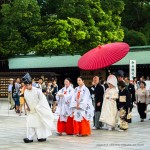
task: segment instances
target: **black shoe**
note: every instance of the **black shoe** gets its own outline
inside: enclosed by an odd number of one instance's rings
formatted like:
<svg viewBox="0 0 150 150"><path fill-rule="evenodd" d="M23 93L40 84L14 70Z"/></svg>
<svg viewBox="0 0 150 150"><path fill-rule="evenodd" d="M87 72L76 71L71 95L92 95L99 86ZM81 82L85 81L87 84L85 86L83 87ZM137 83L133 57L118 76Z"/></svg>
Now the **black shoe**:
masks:
<svg viewBox="0 0 150 150"><path fill-rule="evenodd" d="M57 137L58 136L62 136L62 133L56 132Z"/></svg>
<svg viewBox="0 0 150 150"><path fill-rule="evenodd" d="M17 110L16 113L20 113L20 110Z"/></svg>
<svg viewBox="0 0 150 150"><path fill-rule="evenodd" d="M38 142L45 142L47 140L45 139L41 138L43 139L38 139Z"/></svg>
<svg viewBox="0 0 150 150"><path fill-rule="evenodd" d="M25 143L32 143L34 141L32 140L27 139L29 138L25 138L23 139Z"/></svg>

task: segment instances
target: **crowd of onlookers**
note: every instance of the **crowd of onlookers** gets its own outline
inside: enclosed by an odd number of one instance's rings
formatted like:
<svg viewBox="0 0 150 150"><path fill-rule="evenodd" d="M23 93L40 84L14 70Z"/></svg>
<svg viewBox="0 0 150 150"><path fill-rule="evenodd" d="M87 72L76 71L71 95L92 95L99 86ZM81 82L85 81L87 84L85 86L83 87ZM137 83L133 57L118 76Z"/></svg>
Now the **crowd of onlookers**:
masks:
<svg viewBox="0 0 150 150"><path fill-rule="evenodd" d="M131 103L132 107L135 107L137 105L138 110L141 120L142 123L146 117L146 113L145 113L147 105L148 105L150 97L150 80L148 76L145 80L144 76L143 76L138 80L137 78L133 78L133 81L131 82L128 77L124 77L124 76L121 72L118 76L117 74L118 83L119 81L123 81L125 84L125 88L130 92L131 96ZM10 110L15 109L16 113L20 115L20 117L23 111L22 110L23 107L24 109L25 116L27 114L26 109L24 97L25 86L23 82L18 78L15 79L17 80L10 79L10 82L8 86L8 98L10 105ZM34 78L32 80L32 86L33 86L42 90L43 94L44 93L53 112L55 112L57 103L56 100L56 95L59 89L57 84L57 80L56 78L52 78L47 81L44 81L43 78L39 78L36 82ZM92 92L92 87L96 87L98 85L102 86L104 91L103 95L108 87L108 86L107 82L103 80L98 77L98 79L94 78L91 86L89 89L91 93L92 100L94 101L95 98L98 94L98 98L96 99L99 99L99 95L101 95L100 90L96 90L94 94ZM98 108L99 110L97 111L101 111L101 109L102 108ZM131 122L131 121L132 120L128 121ZM93 123L96 124L96 123L97 122ZM96 109L97 109L97 107L95 108Z"/></svg>
<svg viewBox="0 0 150 150"><path fill-rule="evenodd" d="M25 115L27 114L26 110L26 106L24 96L24 92L26 88L25 87L24 82L21 81L20 78L16 78L15 80L11 78L9 82L8 89L8 100L10 104L10 110L16 109L15 110L15 112L21 116L22 112L23 112L22 109L24 106L24 111ZM39 78L38 81L35 81L35 79L32 79L32 86L37 88L41 89L43 93L44 93L47 98L48 102L51 108L53 105L53 112L55 111L56 101L56 97L55 99L56 94L58 91L58 87L56 78L53 78L46 82L42 79L44 78Z"/></svg>

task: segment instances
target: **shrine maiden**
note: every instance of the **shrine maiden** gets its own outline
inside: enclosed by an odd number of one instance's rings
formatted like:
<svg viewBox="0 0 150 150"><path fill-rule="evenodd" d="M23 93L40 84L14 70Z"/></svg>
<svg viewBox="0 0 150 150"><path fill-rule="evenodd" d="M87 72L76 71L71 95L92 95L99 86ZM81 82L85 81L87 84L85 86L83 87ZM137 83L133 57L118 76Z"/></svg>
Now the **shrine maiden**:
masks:
<svg viewBox="0 0 150 150"><path fill-rule="evenodd" d="M74 120L73 118L74 131L74 135L81 136L86 136L91 134L90 124L90 120L93 120L94 112L94 108L92 104L92 101L89 90L84 84L84 81L82 77L78 77L77 80L77 82L79 86L75 88L74 97L73 95L71 103L71 107L73 110L73 114Z"/></svg>
<svg viewBox="0 0 150 150"><path fill-rule="evenodd" d="M59 118L57 124L57 133L58 135L62 135L63 131L64 132L68 135L73 135L73 123L72 108L70 108L70 105L72 97L74 93L74 89L71 84L71 80L70 78L66 78L64 82L65 86L66 87L64 87L60 90L58 92L56 96L56 101L57 99L58 106L55 113L59 115Z"/></svg>

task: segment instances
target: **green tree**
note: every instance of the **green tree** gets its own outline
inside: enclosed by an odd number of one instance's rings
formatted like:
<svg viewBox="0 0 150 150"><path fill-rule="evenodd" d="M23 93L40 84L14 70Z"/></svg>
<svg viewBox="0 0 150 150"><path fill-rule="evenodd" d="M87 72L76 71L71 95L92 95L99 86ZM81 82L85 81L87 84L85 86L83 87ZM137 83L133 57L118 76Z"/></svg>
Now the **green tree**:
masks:
<svg viewBox="0 0 150 150"><path fill-rule="evenodd" d="M123 0L118 0L117 2L114 0L111 1L107 0L54 0L56 1L48 0L21 0L15 0L8 4L2 4L1 14L2 16L0 26L0 54L6 55L25 54L30 52L34 52L40 55L44 55L47 54L51 55L55 54L55 55L64 53L73 54L77 52L82 54L91 49L99 45L117 41L122 41L124 36L123 30L121 26L121 18L120 16L123 11L124 7Z"/></svg>
<svg viewBox="0 0 150 150"><path fill-rule="evenodd" d="M77 51L81 54L87 51L92 48L96 47L100 44L104 44L117 41L122 41L124 36L123 30L121 26L121 19L120 15L122 12L124 8L124 4L122 0L120 0L117 2L114 1L110 3L109 0L104 1L96 0L93 1L89 0L59 0L60 1L56 0L55 5L51 5L49 10L45 8L42 4L42 9L44 9L46 13L45 16L46 16L52 20L51 16L56 15L56 20L51 24L46 23L53 31L50 32L50 30L46 31L50 35L54 35L48 37L49 42L58 45L62 45L58 42L62 39L68 40L67 45L64 51L67 53L72 53ZM63 26L60 30L57 29L58 27L56 22L61 20L64 24L60 25ZM64 31L65 28L69 23L71 30L67 31L68 32ZM39 50L43 47L43 43L44 42L38 44ZM82 22L82 26L78 27L78 22ZM69 18L73 20L73 22L70 22ZM46 43L45 42L44 45L48 44L50 46L51 44ZM58 53L59 51L56 50L58 47L54 51ZM46 2L49 7L48 1L46 1ZM53 51L52 49L49 49L49 51ZM48 49L44 51L46 52ZM109 10L108 8L109 5ZM67 49L68 51L65 50Z"/></svg>
<svg viewBox="0 0 150 150"><path fill-rule="evenodd" d="M145 26L145 24L149 22L150 18L150 4L149 0L124 0L125 4L125 9L122 15L122 22L123 26L128 27L126 28L131 29L140 30L140 28Z"/></svg>
<svg viewBox="0 0 150 150"><path fill-rule="evenodd" d="M40 8L36 0L31 0L33 1L28 0L24 0L20 1L21 0L16 0L10 4L3 4L2 7L1 11L2 17L2 21L0 25L0 39L1 45L0 50L0 54L11 56L11 55L20 54L25 54L31 51L33 43L30 41L32 40L27 31L32 27L36 25L40 22L41 18L40 13Z"/></svg>
<svg viewBox="0 0 150 150"><path fill-rule="evenodd" d="M149 23L150 17L150 4L149 0L124 0L125 4L125 9L123 13L122 14L122 25L127 28L128 28L128 30L125 30L125 37L124 41L130 41L126 39L127 35L130 40L134 39L134 43L133 40L131 43L135 45L143 44L145 45L149 45L150 43L150 34L149 36L150 31L150 27ZM138 36L136 39L135 35L130 34L136 32L135 34ZM141 37L142 42L139 42L139 40ZM137 41L135 40L137 39ZM129 33L128 31L129 30Z"/></svg>
<svg viewBox="0 0 150 150"><path fill-rule="evenodd" d="M134 30L130 30L125 32L124 42L126 42L131 46L142 46L147 45L147 39L145 35L141 32L139 32Z"/></svg>

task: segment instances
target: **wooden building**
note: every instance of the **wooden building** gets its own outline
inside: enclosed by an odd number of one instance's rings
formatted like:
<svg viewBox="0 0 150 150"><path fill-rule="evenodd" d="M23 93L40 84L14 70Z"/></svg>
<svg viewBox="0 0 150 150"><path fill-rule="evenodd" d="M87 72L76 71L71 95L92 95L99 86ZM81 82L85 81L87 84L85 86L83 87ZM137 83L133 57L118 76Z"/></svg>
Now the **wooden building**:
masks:
<svg viewBox="0 0 150 150"><path fill-rule="evenodd" d="M76 80L76 78L81 75L85 78L85 82L88 87L91 83L93 75L98 75L102 77L104 80L108 76L109 72L117 72L117 70L122 70L124 71L126 76L130 75L129 74L129 61L132 60L136 60L137 64L137 77L144 75L145 77L150 75L150 46L139 46L137 47L132 47L130 48L130 52L121 60L113 65L107 68L101 69L103 70L89 71L84 71L79 69L77 65L78 60L82 56L78 55L71 56L71 55L49 56L44 56L44 57L32 55L24 56L16 56L12 58L5 58L1 57L0 60L0 97L7 97L7 90L8 82L9 78L14 78L14 79L18 77L22 78L25 73L29 72L33 79L34 78L38 78L42 76L42 77L46 78L46 80L53 77L57 77L59 85L63 85L63 81L66 77L70 77L72 80L73 84L77 85Z"/></svg>

